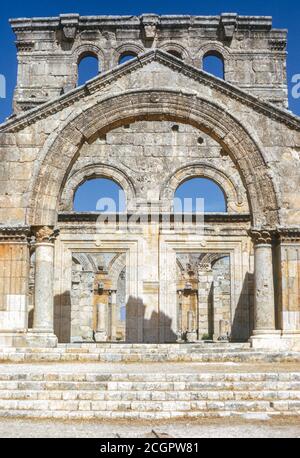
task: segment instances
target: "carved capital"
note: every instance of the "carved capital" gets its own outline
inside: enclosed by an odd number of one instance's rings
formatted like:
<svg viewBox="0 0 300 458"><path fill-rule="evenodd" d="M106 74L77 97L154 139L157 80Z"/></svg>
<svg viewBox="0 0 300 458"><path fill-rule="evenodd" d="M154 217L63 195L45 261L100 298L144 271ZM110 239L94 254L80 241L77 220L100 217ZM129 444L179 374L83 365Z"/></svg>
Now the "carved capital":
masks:
<svg viewBox="0 0 300 458"><path fill-rule="evenodd" d="M252 229L247 233L251 236L252 241L255 245L266 244L271 245L274 239L274 231L272 230L263 229L261 230Z"/></svg>
<svg viewBox="0 0 300 458"><path fill-rule="evenodd" d="M212 268L211 263L199 263L198 266L198 273L204 272L208 272L212 270Z"/></svg>
<svg viewBox="0 0 300 458"><path fill-rule="evenodd" d="M56 237L58 236L59 232L58 230L54 230L53 227L47 226L43 226L35 228L34 232L36 243L41 243L45 242L48 243L52 243L54 242Z"/></svg>

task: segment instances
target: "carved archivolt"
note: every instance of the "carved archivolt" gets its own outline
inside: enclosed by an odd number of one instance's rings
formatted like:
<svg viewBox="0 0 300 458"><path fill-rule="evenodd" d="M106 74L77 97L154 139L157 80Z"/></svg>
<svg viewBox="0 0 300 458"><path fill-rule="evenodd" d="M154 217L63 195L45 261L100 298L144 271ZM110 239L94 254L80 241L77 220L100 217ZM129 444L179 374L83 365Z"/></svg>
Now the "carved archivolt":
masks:
<svg viewBox="0 0 300 458"><path fill-rule="evenodd" d="M201 69L203 68L203 58L208 54L214 54L221 57L224 61L224 65L225 71L227 66L226 63L231 59L231 55L230 51L221 44L218 42L214 41L203 44L198 50L197 57L195 63L195 65Z"/></svg>
<svg viewBox="0 0 300 458"><path fill-rule="evenodd" d="M137 56L145 52L144 48L136 43L129 42L123 44L115 49L113 55L112 67L114 67L118 65L119 64L119 60L122 55L129 54L133 54Z"/></svg>
<svg viewBox="0 0 300 458"><path fill-rule="evenodd" d="M164 42L159 45L159 49L160 49L167 52L173 51L177 53L182 56L182 60L187 63L190 64L192 63L192 60L186 48L180 44L175 42Z"/></svg>
<svg viewBox="0 0 300 458"><path fill-rule="evenodd" d="M98 269L96 264L91 254L85 253L77 253L73 252L72 255L73 260L82 266L83 270L85 271L97 273Z"/></svg>
<svg viewBox="0 0 300 458"><path fill-rule="evenodd" d="M60 211L73 211L73 201L75 193L79 186L88 180L96 178L106 178L111 179L117 183L124 191L126 200L127 208L132 209L135 199L135 189L130 179L122 172L116 168L105 164L94 164L85 167L78 171L68 178L63 191L59 207Z"/></svg>
<svg viewBox="0 0 300 458"><path fill-rule="evenodd" d="M191 178L201 177L210 179L219 185L224 194L226 200L228 213L245 213L249 212L249 209L247 201L241 186L230 178L223 172L210 165L199 163L197 164L189 165L181 168L178 170L162 185L160 198L161 198L164 208L170 210L172 210L174 194L179 185Z"/></svg>
<svg viewBox="0 0 300 458"><path fill-rule="evenodd" d="M37 178L33 184L29 218L30 224L41 225L50 225L56 222L58 206L66 178L78 156L79 149L85 140L92 141L103 133L125 124L141 120L167 120L189 124L205 132L217 141L230 156L236 165L246 190L251 210L252 222L255 227L274 227L280 224L278 212L277 196L262 153L257 144L249 133L235 117L227 112L215 102L199 97L194 94L162 89L163 90L144 90L130 91L110 96L85 110L63 127L52 142L47 144L48 149L41 152L42 161Z"/></svg>
<svg viewBox="0 0 300 458"><path fill-rule="evenodd" d="M121 273L126 266L126 253L118 253L112 260L109 265L108 267L109 277L111 281L112 289L117 290L117 285L118 279Z"/></svg>
<svg viewBox="0 0 300 458"><path fill-rule="evenodd" d="M81 59L88 56L93 56L97 57L98 61L98 66L99 72L104 70L104 63L105 61L104 54L101 48L96 45L92 44L83 44L75 48L75 49L72 54L73 58L73 62L75 66L76 70Z"/></svg>

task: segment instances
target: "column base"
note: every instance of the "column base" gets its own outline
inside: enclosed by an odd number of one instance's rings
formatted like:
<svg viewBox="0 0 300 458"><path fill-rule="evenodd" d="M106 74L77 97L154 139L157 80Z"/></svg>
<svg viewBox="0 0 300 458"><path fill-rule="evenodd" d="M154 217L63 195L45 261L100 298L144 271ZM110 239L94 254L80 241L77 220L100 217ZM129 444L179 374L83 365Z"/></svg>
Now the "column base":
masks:
<svg viewBox="0 0 300 458"><path fill-rule="evenodd" d="M284 349L282 347L283 343L281 339L281 331L275 330L257 330L253 331L253 335L250 337L249 342L251 343L251 347L255 349L260 349L273 350L275 351Z"/></svg>
<svg viewBox="0 0 300 458"><path fill-rule="evenodd" d="M27 333L23 331L7 331L1 332L0 330L0 347L25 347L27 346L26 339Z"/></svg>
<svg viewBox="0 0 300 458"><path fill-rule="evenodd" d="M103 342L107 342L108 338L107 333L104 331L97 331L99 332L95 332L94 336L95 342L99 343Z"/></svg>
<svg viewBox="0 0 300 458"><path fill-rule="evenodd" d="M31 330L26 334L26 339L27 347L53 348L57 347L58 341L57 337L54 333L49 330L50 331L38 330Z"/></svg>
<svg viewBox="0 0 300 458"><path fill-rule="evenodd" d="M189 332L189 330L186 334L186 341L190 343L193 343L197 341L198 339L197 333L198 332L194 331Z"/></svg>

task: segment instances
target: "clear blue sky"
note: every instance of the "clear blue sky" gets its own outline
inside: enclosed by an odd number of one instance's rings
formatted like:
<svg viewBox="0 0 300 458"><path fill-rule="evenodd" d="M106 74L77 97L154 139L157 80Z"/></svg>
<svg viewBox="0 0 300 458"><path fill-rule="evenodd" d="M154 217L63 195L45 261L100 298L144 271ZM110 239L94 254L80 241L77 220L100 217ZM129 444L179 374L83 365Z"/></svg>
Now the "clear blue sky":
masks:
<svg viewBox="0 0 300 458"><path fill-rule="evenodd" d="M296 114L300 116L300 99L293 99L291 95L291 79L294 74L300 74L300 29L299 25L300 3L289 0L260 0L204 0L161 0L143 1L115 0L109 1L81 0L53 0L49 2L38 2L30 0L14 0L10 2L2 2L1 6L0 27L0 40L1 44L0 63L0 74L5 76L7 84L7 99L0 99L0 123L11 114L12 96L16 81L17 66L16 57L16 51L14 43L14 37L7 19L17 17L48 16L56 16L62 13L78 13L82 15L125 14L138 15L147 12L151 12L159 14L183 14L200 15L219 14L223 12L235 12L242 15L268 15L273 16L273 27L289 29L288 46L288 73L290 104L290 109Z"/></svg>

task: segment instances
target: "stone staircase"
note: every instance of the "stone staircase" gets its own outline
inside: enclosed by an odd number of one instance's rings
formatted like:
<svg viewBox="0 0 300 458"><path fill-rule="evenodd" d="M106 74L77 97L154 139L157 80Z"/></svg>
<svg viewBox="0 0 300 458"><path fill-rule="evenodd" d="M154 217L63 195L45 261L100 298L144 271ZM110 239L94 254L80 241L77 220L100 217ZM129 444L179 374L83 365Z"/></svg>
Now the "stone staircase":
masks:
<svg viewBox="0 0 300 458"><path fill-rule="evenodd" d="M129 369L116 372L89 371L89 364L73 364L73 370L65 372L60 371L57 364L41 367L29 365L23 365L0 365L0 417L22 417L76 419L131 419L160 420L181 417L193 417L257 415L300 415L300 372L282 370L277 372L234 372L224 369L224 372L200 372L196 369L189 369L190 364L183 364L185 370L178 371L162 364L160 370L143 370L143 365L133 371ZM78 371L76 366L84 366Z"/></svg>
<svg viewBox="0 0 300 458"><path fill-rule="evenodd" d="M73 361L86 362L189 362L293 362L300 361L300 352L275 352L264 350L252 350L249 343L208 343L202 342L194 344L128 344L122 343L104 344L59 344L57 348L4 348L0 349L0 362L69 362Z"/></svg>

